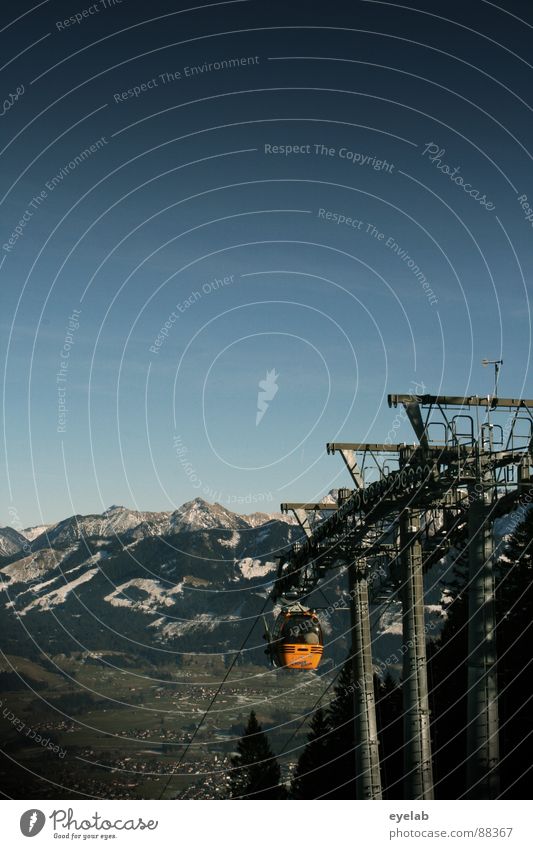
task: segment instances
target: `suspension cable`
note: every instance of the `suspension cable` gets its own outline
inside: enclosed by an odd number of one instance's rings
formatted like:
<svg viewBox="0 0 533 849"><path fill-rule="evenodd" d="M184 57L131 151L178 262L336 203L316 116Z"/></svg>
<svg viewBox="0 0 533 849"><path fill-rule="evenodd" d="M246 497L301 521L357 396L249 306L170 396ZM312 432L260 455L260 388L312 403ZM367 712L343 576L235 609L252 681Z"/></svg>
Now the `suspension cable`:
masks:
<svg viewBox="0 0 533 849"><path fill-rule="evenodd" d="M215 702L234 667L238 658L241 654L259 619L265 611L267 605L270 600L270 596L268 594L260 611L255 618L240 647L236 653L223 678L198 724L180 757L176 766L172 769L158 799L162 799L167 790L170 783L183 761Z"/></svg>

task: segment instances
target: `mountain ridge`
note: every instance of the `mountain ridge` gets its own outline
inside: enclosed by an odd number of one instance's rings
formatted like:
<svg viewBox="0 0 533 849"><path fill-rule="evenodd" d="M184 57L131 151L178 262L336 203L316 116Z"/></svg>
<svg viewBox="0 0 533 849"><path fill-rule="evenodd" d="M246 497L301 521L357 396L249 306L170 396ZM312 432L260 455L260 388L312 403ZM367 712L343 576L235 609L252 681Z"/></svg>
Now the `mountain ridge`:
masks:
<svg viewBox="0 0 533 849"><path fill-rule="evenodd" d="M111 505L101 513L75 514L54 523L39 525L20 530L7 526L0 529L0 557L13 555L25 548L30 541L32 551L47 547L71 543L83 537L134 536L133 532L137 531L136 538L146 535L167 535L188 530L227 528L239 530L255 529L271 521L279 521L289 525L296 525L295 518L277 512L269 513L258 511L251 514L239 514L217 503L212 504L198 497L184 503L174 511L139 511L120 505Z"/></svg>
<svg viewBox="0 0 533 849"><path fill-rule="evenodd" d="M293 517L258 512L249 518L197 497L173 511L137 511L115 504L100 514L74 515L48 526L30 542L20 532L7 530L3 538L5 555L0 557L0 577L4 591L0 611L0 624L13 651L23 639L30 655L33 649L27 637L38 638L48 653L78 651L80 645L89 651L118 648L125 653L134 651L152 659L162 652L220 652L229 651L262 604L276 573L275 553L297 540L301 532ZM255 640L256 646L261 644L261 634Z"/></svg>
<svg viewBox="0 0 533 849"><path fill-rule="evenodd" d="M103 513L71 516L47 527L30 542L20 532L7 528L0 532L0 580L4 592L0 600L0 624L11 652L20 655L22 641L30 657L38 644L44 646L47 654L85 652L117 650L124 655L138 655L157 663L170 652L178 659L187 652L231 656L264 605L276 576L278 553L301 537L302 530L294 517L273 513L239 514L196 497L173 511L138 511L112 504ZM401 636L401 602L392 597L375 619L372 637L380 642L375 651L385 658L395 651ZM444 597L450 558L445 558L424 577L427 588L426 613L438 633L442 620L441 602ZM338 635L327 651L337 663L349 649L349 616L341 611L322 619L325 636ZM341 573L334 573L305 605L320 607L340 600L346 591ZM253 661L264 663L261 622L248 640ZM269 606L266 615L270 623L278 608Z"/></svg>

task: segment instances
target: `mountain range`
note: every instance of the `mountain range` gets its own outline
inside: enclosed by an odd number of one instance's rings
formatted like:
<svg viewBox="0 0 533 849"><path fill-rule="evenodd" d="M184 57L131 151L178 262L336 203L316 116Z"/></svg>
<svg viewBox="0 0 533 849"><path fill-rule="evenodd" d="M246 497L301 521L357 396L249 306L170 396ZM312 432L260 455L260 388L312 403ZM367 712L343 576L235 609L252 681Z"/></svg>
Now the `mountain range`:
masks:
<svg viewBox="0 0 533 849"><path fill-rule="evenodd" d="M241 632L248 630L270 590L276 567L275 553L296 539L301 532L293 517L277 514L256 513L244 516L198 498L171 512L142 512L114 505L101 514L74 515L55 524L18 531L11 528L0 528L0 572L4 592L0 610L0 624L4 636L4 651L20 653L20 640L26 644L26 653L43 652L51 656L58 653L119 651L129 656L147 656L153 661L175 652L177 659L190 652L225 654L240 644ZM262 649L260 624L250 644Z"/></svg>
<svg viewBox="0 0 533 849"><path fill-rule="evenodd" d="M205 654L205 662L214 657L231 660L268 598L276 572L276 554L303 533L292 515L260 513L241 515L197 497L171 512L143 512L114 505L100 514L74 515L55 524L20 530L0 528L0 575L3 590L0 613L4 652L28 656L72 655L92 660L117 652L134 665L140 657L155 663L171 659L178 664L192 654ZM401 643L401 603L392 595L379 609L373 605L373 648L376 658L385 659ZM450 559L444 558L426 573L426 613L437 635L444 620L441 603L446 596ZM325 656L340 662L349 649L349 618L346 609L323 621L326 644ZM332 573L309 603L322 608L338 599L345 588L341 575ZM246 643L243 660L264 663L263 625L260 618ZM271 623L276 610L268 602L264 613Z"/></svg>

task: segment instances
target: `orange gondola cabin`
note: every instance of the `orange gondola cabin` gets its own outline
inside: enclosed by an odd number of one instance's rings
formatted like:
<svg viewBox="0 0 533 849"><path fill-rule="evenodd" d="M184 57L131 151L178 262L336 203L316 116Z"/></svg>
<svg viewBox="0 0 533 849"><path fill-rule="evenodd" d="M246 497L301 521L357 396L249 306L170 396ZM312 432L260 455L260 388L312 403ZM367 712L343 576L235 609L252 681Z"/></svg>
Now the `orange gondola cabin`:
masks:
<svg viewBox="0 0 533 849"><path fill-rule="evenodd" d="M318 617L314 611L299 607L295 608L283 608L275 622L270 641L268 651L273 662L274 666L299 670L316 670L322 657L323 649L323 635Z"/></svg>

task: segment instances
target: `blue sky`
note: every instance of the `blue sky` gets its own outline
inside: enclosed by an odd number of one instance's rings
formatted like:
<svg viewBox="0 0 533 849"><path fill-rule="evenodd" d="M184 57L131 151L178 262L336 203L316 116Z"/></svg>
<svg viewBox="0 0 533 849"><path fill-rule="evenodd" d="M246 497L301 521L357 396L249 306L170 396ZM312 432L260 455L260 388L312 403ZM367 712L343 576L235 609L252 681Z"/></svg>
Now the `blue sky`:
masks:
<svg viewBox="0 0 533 849"><path fill-rule="evenodd" d="M325 455L326 440L384 440L395 416L386 403L387 392L408 392L418 381L432 392L485 393L491 390L492 372L481 367L481 357L504 358L500 394L531 396L529 294L532 260L532 229L517 198L533 195L531 156L527 151L531 67L526 64L527 26L507 17L505 39L498 43L499 13L482 3L483 20L456 3L444 4L455 25L392 8L385 23L376 4L358 3L353 15L333 3L330 16L307 7L305 26L297 10L251 2L157 21L118 35L111 34L143 18L137 10L107 12L61 33L55 26L62 4L47 5L3 33L11 57L49 31L45 40L5 68L4 90L13 92L22 81L26 93L3 114L2 245L6 244L24 213L32 213L9 250L2 248L2 344L6 362L4 392L6 486L1 490L1 523L24 526L100 510L115 502L144 509L171 509L197 495L239 510L276 509L280 500L314 499L346 480L339 460ZM113 95L185 65L258 55L259 63L154 87L117 104ZM258 383L274 368L278 389L257 426ZM467 182L495 205L490 212L449 177L456 166ZM74 309L78 318L60 383L62 352ZM73 169L69 164L100 137L106 141ZM58 387L65 390L64 427L58 432ZM422 152L430 142L446 152L435 162ZM291 146L300 152L266 154L265 145ZM45 185L64 168L67 174L51 192ZM435 295L432 303L414 270L418 269ZM388 171L368 166L369 158L393 165ZM358 221L358 226L340 224L328 213ZM307 29L343 25L359 31ZM35 209L31 199L45 189L47 195ZM334 153L317 156L314 145L324 145ZM160 3L153 16L177 9ZM397 438L413 441L406 425Z"/></svg>

